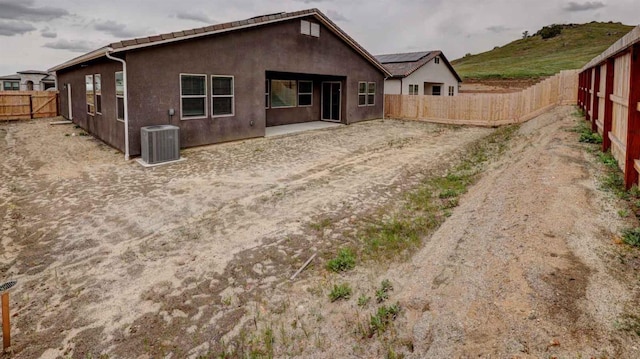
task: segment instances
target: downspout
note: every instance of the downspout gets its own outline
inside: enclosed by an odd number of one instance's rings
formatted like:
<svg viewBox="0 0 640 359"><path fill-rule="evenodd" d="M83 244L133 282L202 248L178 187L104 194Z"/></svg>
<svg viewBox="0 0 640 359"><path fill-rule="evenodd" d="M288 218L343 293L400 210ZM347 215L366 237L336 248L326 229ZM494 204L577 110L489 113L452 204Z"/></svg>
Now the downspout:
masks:
<svg viewBox="0 0 640 359"><path fill-rule="evenodd" d="M383 109L383 119L385 119L385 113L386 97L384 91L386 80L390 77L385 77L383 81L383 97L382 101Z"/></svg>
<svg viewBox="0 0 640 359"><path fill-rule="evenodd" d="M129 127L128 104L128 97L127 76L127 72L126 61L122 59L112 56L111 53L113 50L113 48L108 47L104 55L109 59L122 63L123 81L123 85L124 89L123 93L124 101L124 113L125 149L125 160L130 160L129 141Z"/></svg>

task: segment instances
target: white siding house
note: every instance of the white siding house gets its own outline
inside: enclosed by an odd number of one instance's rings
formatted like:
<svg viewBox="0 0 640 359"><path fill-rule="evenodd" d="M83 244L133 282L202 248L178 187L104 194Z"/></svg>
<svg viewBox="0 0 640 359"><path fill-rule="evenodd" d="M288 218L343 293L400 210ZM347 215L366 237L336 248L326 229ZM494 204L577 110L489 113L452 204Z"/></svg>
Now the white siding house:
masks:
<svg viewBox="0 0 640 359"><path fill-rule="evenodd" d="M453 68L441 51L430 51L428 52L420 52L396 54L379 55L375 57L391 72L393 76L385 80L384 93L389 94L450 96L457 95L462 80Z"/></svg>

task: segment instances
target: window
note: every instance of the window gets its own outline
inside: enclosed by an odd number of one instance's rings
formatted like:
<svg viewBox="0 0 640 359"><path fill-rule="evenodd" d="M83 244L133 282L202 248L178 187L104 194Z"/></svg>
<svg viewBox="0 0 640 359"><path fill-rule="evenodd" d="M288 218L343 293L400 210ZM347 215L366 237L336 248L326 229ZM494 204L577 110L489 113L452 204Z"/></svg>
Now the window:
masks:
<svg viewBox="0 0 640 359"><path fill-rule="evenodd" d="M439 85L434 85L432 88L432 95L435 96L441 96L441 86Z"/></svg>
<svg viewBox="0 0 640 359"><path fill-rule="evenodd" d="M124 120L124 83L123 72L115 72L115 80L116 102L116 108L117 120Z"/></svg>
<svg viewBox="0 0 640 359"><path fill-rule="evenodd" d="M180 74L181 88L181 118L184 119L203 118L207 116L206 109L206 75Z"/></svg>
<svg viewBox="0 0 640 359"><path fill-rule="evenodd" d="M101 76L100 74L96 74L95 76L94 74L94 81L95 101L96 113L100 114L102 113L101 100Z"/></svg>
<svg viewBox="0 0 640 359"><path fill-rule="evenodd" d="M20 87L20 85L19 81L4 81L3 84L3 90L6 91L18 91Z"/></svg>
<svg viewBox="0 0 640 359"><path fill-rule="evenodd" d="M94 84L93 75L86 75L85 78L86 101L87 107L87 112L92 115L95 114L95 107L94 88Z"/></svg>
<svg viewBox="0 0 640 359"><path fill-rule="evenodd" d="M419 86L416 84L410 84L409 87L409 95L418 95L419 93Z"/></svg>
<svg viewBox="0 0 640 359"><path fill-rule="evenodd" d="M367 101L367 83L365 82L359 82L358 89L358 106L365 106Z"/></svg>
<svg viewBox="0 0 640 359"><path fill-rule="evenodd" d="M376 83L374 82L369 82L368 84L368 88L367 105L370 106L371 106L375 105L375 99L376 87Z"/></svg>
<svg viewBox="0 0 640 359"><path fill-rule="evenodd" d="M310 22L305 20L301 20L301 34L306 35L314 37L319 37L320 35L320 25L316 23L312 23Z"/></svg>
<svg viewBox="0 0 640 359"><path fill-rule="evenodd" d="M269 109L268 108L270 107L270 82L267 78L265 81L265 108Z"/></svg>
<svg viewBox="0 0 640 359"><path fill-rule="evenodd" d="M47 82L43 82L44 90L53 89L55 89L55 83Z"/></svg>
<svg viewBox="0 0 640 359"><path fill-rule="evenodd" d="M297 89L297 82L294 80L271 80L271 108L296 107Z"/></svg>
<svg viewBox="0 0 640 359"><path fill-rule="evenodd" d="M212 75L212 117L227 116L234 116L234 76L222 76Z"/></svg>
<svg viewBox="0 0 640 359"><path fill-rule="evenodd" d="M375 105L376 83L374 82L359 82L358 87L358 106L371 106Z"/></svg>
<svg viewBox="0 0 640 359"><path fill-rule="evenodd" d="M439 57L435 57L434 62L435 64L439 64L440 62L440 61Z"/></svg>
<svg viewBox="0 0 640 359"><path fill-rule="evenodd" d="M313 88L313 81L299 81L298 86L298 106L303 107L312 106Z"/></svg>
<svg viewBox="0 0 640 359"><path fill-rule="evenodd" d="M455 93L454 86L449 86L448 89L449 96L454 96Z"/></svg>

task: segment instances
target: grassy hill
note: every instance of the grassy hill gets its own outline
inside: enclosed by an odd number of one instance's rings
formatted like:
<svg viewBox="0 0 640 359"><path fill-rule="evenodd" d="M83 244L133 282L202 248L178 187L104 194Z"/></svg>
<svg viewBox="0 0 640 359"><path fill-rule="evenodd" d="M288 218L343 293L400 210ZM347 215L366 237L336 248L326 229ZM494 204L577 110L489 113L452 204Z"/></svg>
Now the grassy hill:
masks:
<svg viewBox="0 0 640 359"><path fill-rule="evenodd" d="M451 63L463 79L513 78L514 79L550 76L562 70L580 68L632 29L634 27L616 23L593 23L574 25L563 25L561 34L552 38L544 39L539 35L514 41L504 46L495 48L494 50L474 55L468 55L460 59L455 60Z"/></svg>

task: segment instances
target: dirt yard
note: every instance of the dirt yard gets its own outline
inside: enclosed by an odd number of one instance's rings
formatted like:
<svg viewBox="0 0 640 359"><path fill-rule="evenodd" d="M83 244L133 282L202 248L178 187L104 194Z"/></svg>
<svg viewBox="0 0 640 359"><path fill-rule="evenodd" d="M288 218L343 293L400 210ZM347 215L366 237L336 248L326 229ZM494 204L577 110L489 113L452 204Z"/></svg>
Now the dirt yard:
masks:
<svg viewBox="0 0 640 359"><path fill-rule="evenodd" d="M636 318L640 289L638 252L620 244L616 233L629 222L617 213L622 203L598 188L599 163L578 142L572 108L562 107L522 125L503 156L496 158L439 229L407 260L359 263L355 270L338 275L323 268L361 219L397 204L427 177L439 174L495 130L382 120L276 138L260 139L184 150L184 163L145 169L71 126L49 126L47 121L0 124L0 239L0 279L19 281L11 296L13 351L7 358L130 358L263 357L371 358L386 357L430 358L459 357L580 357L640 358L640 346L628 318ZM384 303L397 303L399 310L383 335L361 336L361 327L376 313L375 290L385 278L394 286ZM350 282L354 292L349 300L330 302L327 296L336 283ZM288 279L314 252L319 255L294 282ZM360 304L366 293L375 300Z"/></svg>
<svg viewBox="0 0 640 359"><path fill-rule="evenodd" d="M465 79L460 88L460 93L507 93L518 92L530 87L543 80L545 78L533 79L525 78L527 79Z"/></svg>

